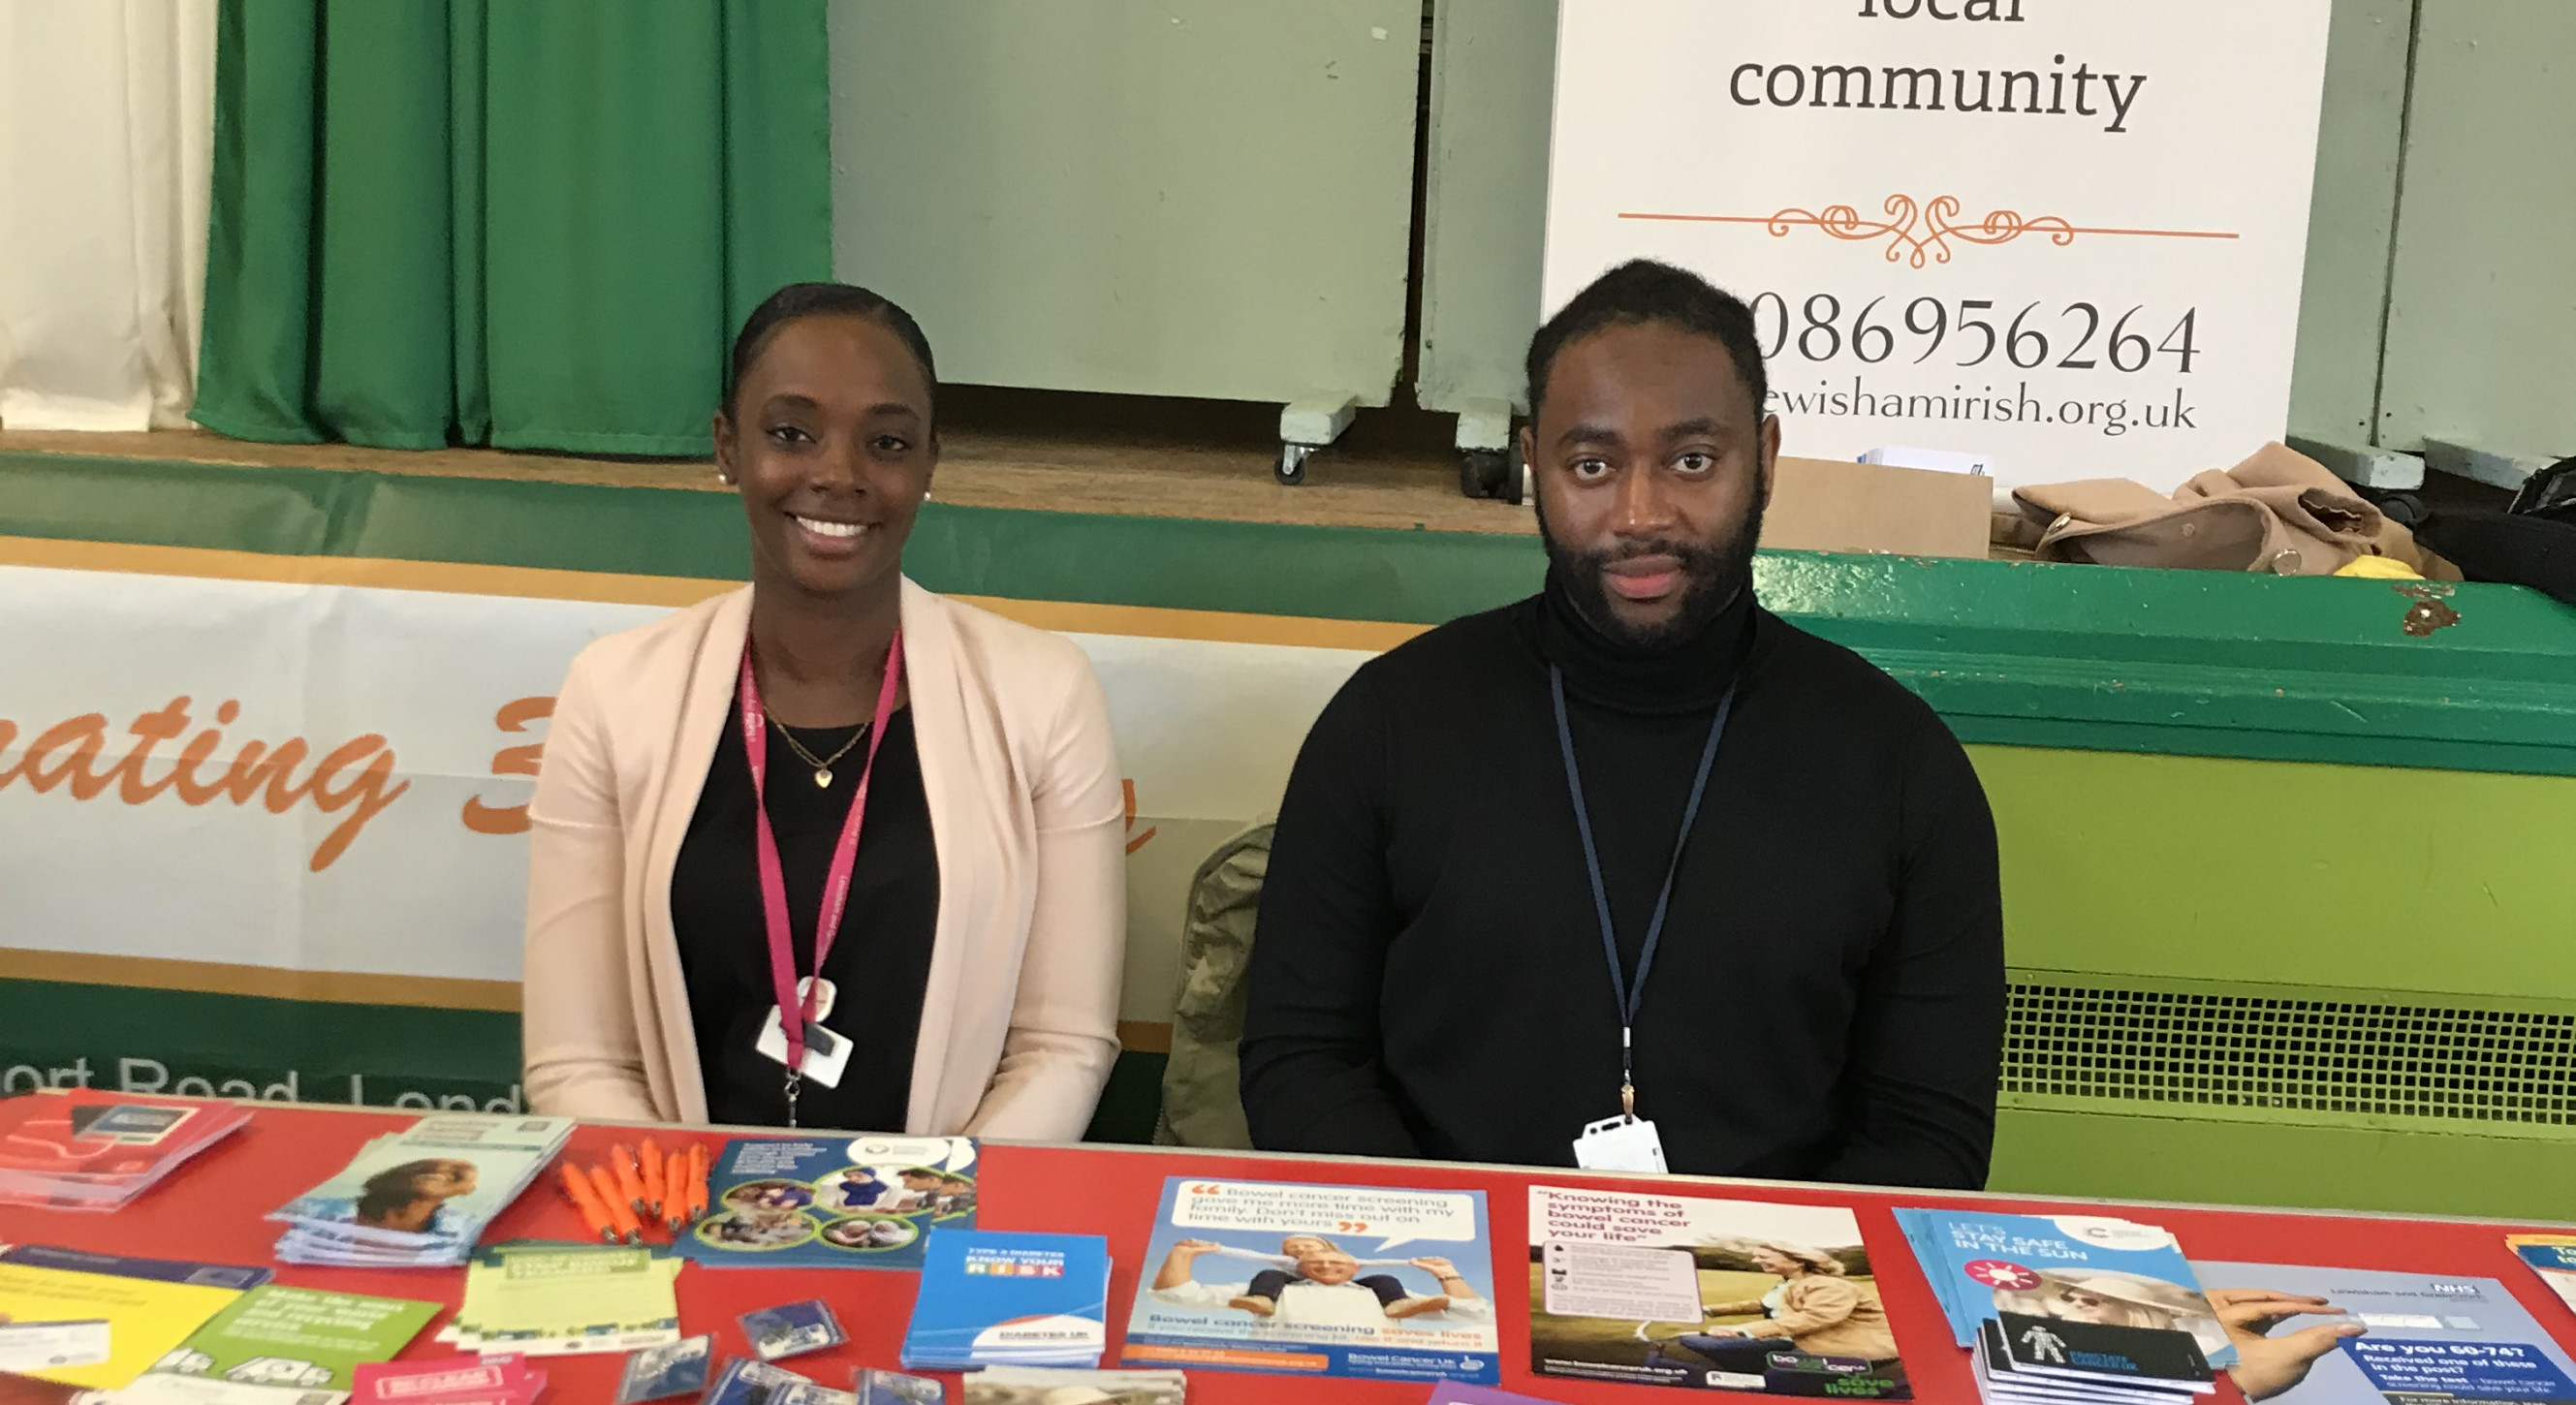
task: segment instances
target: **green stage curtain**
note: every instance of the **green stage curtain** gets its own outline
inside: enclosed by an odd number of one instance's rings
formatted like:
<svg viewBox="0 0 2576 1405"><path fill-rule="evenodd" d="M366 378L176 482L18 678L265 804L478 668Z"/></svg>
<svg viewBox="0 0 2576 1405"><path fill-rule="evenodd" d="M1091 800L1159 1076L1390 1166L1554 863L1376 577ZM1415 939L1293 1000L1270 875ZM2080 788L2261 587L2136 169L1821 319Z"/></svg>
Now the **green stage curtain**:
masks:
<svg viewBox="0 0 2576 1405"><path fill-rule="evenodd" d="M213 194L196 422L237 439L422 449L458 444L629 455L704 455L731 330L777 284L830 277L831 229L825 0L223 0L219 17Z"/></svg>

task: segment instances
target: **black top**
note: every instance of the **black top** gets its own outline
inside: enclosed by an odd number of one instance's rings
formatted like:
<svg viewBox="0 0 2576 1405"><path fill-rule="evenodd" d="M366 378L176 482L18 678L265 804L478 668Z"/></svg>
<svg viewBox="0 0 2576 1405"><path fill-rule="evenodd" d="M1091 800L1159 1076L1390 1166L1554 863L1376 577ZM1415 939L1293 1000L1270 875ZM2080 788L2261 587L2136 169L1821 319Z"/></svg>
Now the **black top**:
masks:
<svg viewBox="0 0 2576 1405"><path fill-rule="evenodd" d="M1678 879L1634 1034L1639 1116L1654 1120L1675 1172L1960 1188L1983 1185L1991 1146L2004 999L1999 884L1993 821L1967 756L1926 704L1855 654L1792 627L1744 599L1687 643L1648 653L1610 639L1579 618L1554 582L1542 596L1439 628L1363 666L1324 711L1300 753L1278 821L1251 963L1241 1083L1254 1142L1265 1149L1567 1166L1582 1125L1619 1114L1620 1023L1548 700L1547 661L1565 668L1572 728L1624 964L1631 977L1717 702L1741 666L1736 703Z"/></svg>
<svg viewBox="0 0 2576 1405"><path fill-rule="evenodd" d="M800 1089L798 1122L805 1127L902 1132L940 900L938 863L910 710L895 712L879 750L848 900L825 975L838 986L837 1007L822 1023L855 1045L837 1089L808 1078ZM775 999L758 878L752 788L737 703L728 718L674 868L671 909L706 1089L711 1122L779 1126L785 1122L784 1065L757 1053L755 1043ZM772 736L766 798L781 861L799 975L810 975L822 886L865 760L864 739L834 766L828 791L812 784L813 769ZM818 757L829 757L863 728L796 729L795 738Z"/></svg>

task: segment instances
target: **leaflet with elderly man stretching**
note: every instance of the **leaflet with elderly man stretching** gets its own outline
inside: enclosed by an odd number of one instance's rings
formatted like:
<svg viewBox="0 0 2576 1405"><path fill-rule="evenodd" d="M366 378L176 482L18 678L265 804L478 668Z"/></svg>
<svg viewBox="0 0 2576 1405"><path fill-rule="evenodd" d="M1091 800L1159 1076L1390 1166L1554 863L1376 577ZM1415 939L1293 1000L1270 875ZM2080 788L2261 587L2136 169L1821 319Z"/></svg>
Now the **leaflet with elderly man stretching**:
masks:
<svg viewBox="0 0 2576 1405"><path fill-rule="evenodd" d="M1485 1208L1481 1193L1175 1179L1168 1182L1121 1358L1126 1365L1206 1366L1410 1380L1496 1381L1499 1349L1492 1304Z"/></svg>

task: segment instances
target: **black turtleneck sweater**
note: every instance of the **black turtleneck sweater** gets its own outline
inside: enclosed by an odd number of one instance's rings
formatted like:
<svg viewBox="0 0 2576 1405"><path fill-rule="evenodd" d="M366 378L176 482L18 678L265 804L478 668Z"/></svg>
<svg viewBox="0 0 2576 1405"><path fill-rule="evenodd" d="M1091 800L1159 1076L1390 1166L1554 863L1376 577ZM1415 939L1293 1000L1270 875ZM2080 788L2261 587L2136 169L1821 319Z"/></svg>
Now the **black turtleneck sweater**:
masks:
<svg viewBox="0 0 2576 1405"><path fill-rule="evenodd" d="M1757 608L1748 593L1695 637L1656 652L1631 649L1591 628L1553 582L1542 596L1441 627L1363 666L1325 710L1300 752L1279 817L1250 969L1241 1087L1255 1145L1276 1150L1568 1166L1583 1125L1619 1113L1620 1023L1548 700L1548 663L1565 669L1572 730L1625 970L1632 974L1717 702L1734 681L1737 699L1679 875L1634 1032L1638 1115L1656 1121L1671 1170L1684 1173L1959 1188L1983 1185L1991 1143L2004 1003L1996 836L1967 756L1928 706L1870 664Z"/></svg>

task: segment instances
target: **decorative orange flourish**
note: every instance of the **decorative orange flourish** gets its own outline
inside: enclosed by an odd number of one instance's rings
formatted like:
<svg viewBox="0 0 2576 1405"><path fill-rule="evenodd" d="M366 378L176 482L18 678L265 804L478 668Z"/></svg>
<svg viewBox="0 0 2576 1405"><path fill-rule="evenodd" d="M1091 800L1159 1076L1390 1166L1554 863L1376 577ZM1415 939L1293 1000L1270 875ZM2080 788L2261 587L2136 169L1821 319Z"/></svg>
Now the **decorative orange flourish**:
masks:
<svg viewBox="0 0 2576 1405"><path fill-rule="evenodd" d="M1907 261L1914 270L1951 261L1950 238L1981 245L2000 245L2030 234L2044 234L2060 247L2073 243L2077 231L2067 220L2051 215L2028 220L2013 210L1997 210L1966 226L1955 222L1963 206L1956 197L1944 195L1920 207L1909 195L1891 195L1884 204L1886 221L1864 220L1853 206L1835 204L1818 213L1792 207L1775 213L1763 222L1774 237L1787 237L1792 227L1810 225L1837 239L1860 242L1888 239L1887 262Z"/></svg>
<svg viewBox="0 0 2576 1405"><path fill-rule="evenodd" d="M1885 201L1886 221L1865 220L1852 206L1834 205L1819 213L1792 207L1767 216L1624 212L1617 217L1624 220L1765 226L1774 237L1786 237L1792 227L1809 226L1846 241L1888 240L1887 261L1909 260L1914 269L1951 260L1950 239L1981 245L2007 244L2026 234L2041 234L2060 247L2073 243L2076 235L2205 240L2237 240L2235 232L2076 226L2056 215L2027 219L2014 211L2000 209L1966 225L1957 222L1961 201L1945 195L1920 208L1912 198L1899 193Z"/></svg>
<svg viewBox="0 0 2576 1405"><path fill-rule="evenodd" d="M1132 779L1123 779L1122 784L1124 799L1124 828L1132 836L1125 844L1125 853L1132 855L1158 834L1158 827L1150 826L1141 834L1133 834L1137 817L1137 804L1135 784Z"/></svg>

